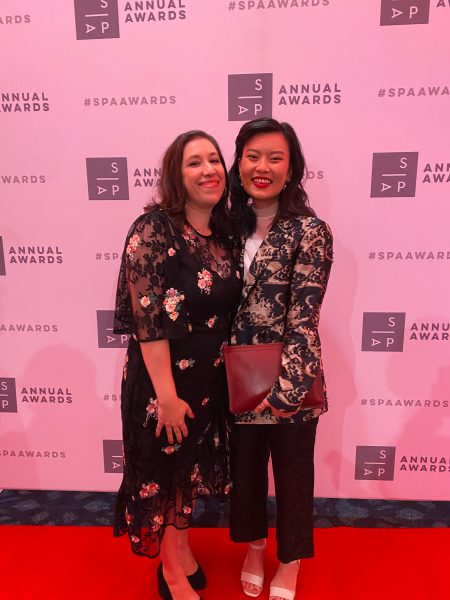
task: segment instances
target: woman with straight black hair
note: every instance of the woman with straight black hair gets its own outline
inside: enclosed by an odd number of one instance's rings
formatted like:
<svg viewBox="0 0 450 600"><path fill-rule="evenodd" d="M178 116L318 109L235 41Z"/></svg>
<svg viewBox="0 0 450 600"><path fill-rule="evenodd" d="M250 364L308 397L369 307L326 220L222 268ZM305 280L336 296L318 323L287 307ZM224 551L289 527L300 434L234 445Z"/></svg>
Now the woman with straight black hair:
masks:
<svg viewBox="0 0 450 600"><path fill-rule="evenodd" d="M268 460L272 459L277 507L276 537L279 566L270 586L270 600L294 600L300 559L313 556L313 525L314 449L318 416L328 410L318 328L320 307L325 293L332 261L332 236L329 228L309 206L303 183L305 175L305 161L296 133L290 125L268 118L259 118L243 125L236 139L235 159L230 171L231 214L242 243L241 261L244 274L244 284L240 304L232 328L231 344L262 344L282 342L281 374L255 410L237 415L232 453L232 482L230 521L231 538L237 542L249 542L248 550L241 574L242 589L247 596L256 597L262 592L264 577L263 558L268 532L267 512ZM315 404L309 401L314 384Z"/></svg>
<svg viewBox="0 0 450 600"><path fill-rule="evenodd" d="M229 430L226 383L221 349L228 337L230 319L236 308L241 288L240 274L234 261L226 228L228 221L228 182L224 161L216 140L204 132L195 130L181 134L171 144L163 157L159 200L134 222L127 235L118 282L114 332L131 334L123 371L121 394L124 454L124 475L115 506L114 535L128 534L133 553L151 558L160 554L162 563L158 567L159 594L166 600L199 600L196 591L206 586L205 575L189 549L188 531L195 500L200 497L226 493L229 488Z"/></svg>

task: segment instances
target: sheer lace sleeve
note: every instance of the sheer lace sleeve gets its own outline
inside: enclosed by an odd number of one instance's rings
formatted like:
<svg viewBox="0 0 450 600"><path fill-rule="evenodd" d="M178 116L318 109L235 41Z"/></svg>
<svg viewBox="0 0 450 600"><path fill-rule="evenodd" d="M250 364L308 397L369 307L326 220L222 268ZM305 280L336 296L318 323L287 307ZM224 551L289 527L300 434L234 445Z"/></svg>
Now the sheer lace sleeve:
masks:
<svg viewBox="0 0 450 600"><path fill-rule="evenodd" d="M171 232L168 220L159 210L139 217L135 222L128 233L122 258L117 291L114 329L116 333L129 333L135 336L138 341L145 342L180 337L180 325L184 324L184 292L176 288L176 274L175 241Z"/></svg>

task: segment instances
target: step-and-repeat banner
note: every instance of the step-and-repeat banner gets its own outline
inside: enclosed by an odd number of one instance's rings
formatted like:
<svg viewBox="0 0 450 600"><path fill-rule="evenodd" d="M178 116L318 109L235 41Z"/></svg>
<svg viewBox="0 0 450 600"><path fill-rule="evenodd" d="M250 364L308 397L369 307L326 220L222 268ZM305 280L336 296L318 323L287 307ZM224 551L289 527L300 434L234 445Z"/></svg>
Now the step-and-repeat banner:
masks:
<svg viewBox="0 0 450 600"><path fill-rule="evenodd" d="M316 496L339 497L450 500L450 328L449 271L450 103L448 57L450 6L449 0L92 0L49 0L45 2L3 0L0 10L0 119L1 135L0 186L0 487L75 490L116 490L121 478L120 375L127 339L112 333L112 311L120 256L128 226L156 192L162 152L179 132L198 127L216 136L230 165L234 139L243 122L262 115L290 122L298 132L308 163L307 189L314 209L332 226L335 240L335 262L322 314L321 329L331 409L319 424Z"/></svg>

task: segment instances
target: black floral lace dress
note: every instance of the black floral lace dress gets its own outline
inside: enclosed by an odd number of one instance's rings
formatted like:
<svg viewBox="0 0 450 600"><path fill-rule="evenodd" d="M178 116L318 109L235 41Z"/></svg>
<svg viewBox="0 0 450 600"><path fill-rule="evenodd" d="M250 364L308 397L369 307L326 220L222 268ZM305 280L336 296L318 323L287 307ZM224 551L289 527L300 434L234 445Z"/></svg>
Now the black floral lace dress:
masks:
<svg viewBox="0 0 450 600"><path fill-rule="evenodd" d="M157 556L166 525L181 528L188 528L195 498L204 495L228 493L230 484L228 435L229 429L226 382L222 353L222 348L229 334L230 319L237 307L241 288L241 277L231 253L217 235L202 236L187 224L181 234L176 234L163 210L157 209L139 217L129 231L122 259L118 285L115 318L115 332L131 334L123 371L121 404L124 453L124 476L116 501L114 532L116 536L128 533L133 551L140 555ZM162 339L169 340L172 370L178 395L192 407L195 419L186 418L189 434L182 442L169 445L164 429L159 439L155 437L158 406L154 390L143 360L139 342L149 342Z"/></svg>

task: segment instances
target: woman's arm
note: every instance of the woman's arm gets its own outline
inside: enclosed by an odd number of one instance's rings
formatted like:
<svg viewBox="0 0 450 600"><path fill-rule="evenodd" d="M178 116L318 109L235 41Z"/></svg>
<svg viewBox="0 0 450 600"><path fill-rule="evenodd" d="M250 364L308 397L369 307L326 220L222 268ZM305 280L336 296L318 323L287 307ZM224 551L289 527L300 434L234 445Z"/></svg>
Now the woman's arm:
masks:
<svg viewBox="0 0 450 600"><path fill-rule="evenodd" d="M303 399L311 387L321 368L321 349L318 328L321 305L326 289L332 262L332 235L328 226L323 221L315 221L312 226L308 226L301 240L292 275L282 358L282 373L273 386L267 397L256 410L257 414L269 406L275 416L289 416L301 409Z"/></svg>
<svg viewBox="0 0 450 600"><path fill-rule="evenodd" d="M164 303L167 290L166 279L167 261L177 259L169 257L168 250L172 244L169 226L161 216L151 215L143 218L130 233L128 243L125 250L127 286L134 324L135 337L140 343L143 359L156 393L158 410L158 422L156 430L156 438L160 435L162 429L165 428L169 444L173 444L174 438L181 444L182 436L187 437L188 431L184 420L185 414L192 418L194 416L188 404L178 397L172 372L169 342L165 337L163 323L163 312L175 308ZM184 295L180 292L174 302L184 302Z"/></svg>
<svg viewBox="0 0 450 600"><path fill-rule="evenodd" d="M187 437L188 433L188 429L184 419L186 415L191 418L195 417L189 405L184 401L178 397L172 373L169 344L167 340L159 340L159 341L140 343L142 354L146 368L155 389L157 399L158 419L158 423L156 429L156 437L159 437L163 428L165 428L169 444L173 444L174 436L178 443L182 443L182 436Z"/></svg>

